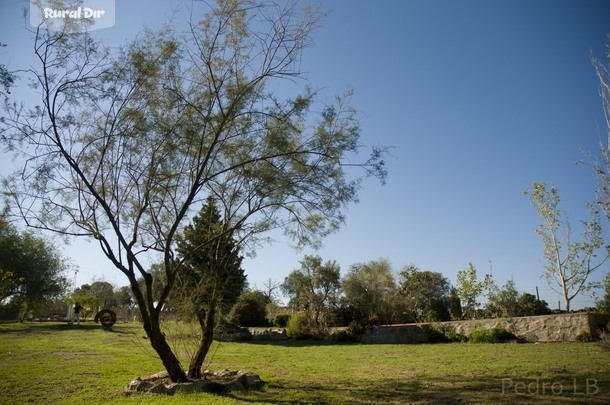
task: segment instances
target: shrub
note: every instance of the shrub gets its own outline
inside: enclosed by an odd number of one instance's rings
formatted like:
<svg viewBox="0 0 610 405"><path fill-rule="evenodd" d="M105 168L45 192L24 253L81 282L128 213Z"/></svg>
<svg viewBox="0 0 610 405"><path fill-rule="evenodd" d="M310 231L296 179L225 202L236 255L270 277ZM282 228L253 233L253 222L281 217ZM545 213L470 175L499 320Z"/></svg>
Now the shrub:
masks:
<svg viewBox="0 0 610 405"><path fill-rule="evenodd" d="M448 331L447 331L445 335L448 342L466 342L468 341L468 337L452 330Z"/></svg>
<svg viewBox="0 0 610 405"><path fill-rule="evenodd" d="M600 338L598 342L598 344L602 350L606 351L610 351L610 333L604 332L600 334Z"/></svg>
<svg viewBox="0 0 610 405"><path fill-rule="evenodd" d="M308 311L304 313L299 313L291 316L286 327L286 334L288 338L295 339L319 339L323 338L325 333L324 329L317 325Z"/></svg>
<svg viewBox="0 0 610 405"><path fill-rule="evenodd" d="M274 322L275 326L282 328L285 328L288 324L291 318L291 314L280 314L275 317Z"/></svg>
<svg viewBox="0 0 610 405"><path fill-rule="evenodd" d="M481 328L475 328L470 335L468 341L475 343L498 343L502 341L511 340L517 339L517 337L512 333L502 328L485 329Z"/></svg>
<svg viewBox="0 0 610 405"><path fill-rule="evenodd" d="M348 325L347 333L355 339L359 339L362 336L366 334L372 329L372 325L367 321L363 321L353 320Z"/></svg>
<svg viewBox="0 0 610 405"><path fill-rule="evenodd" d="M429 343L442 343L447 341L445 334L443 331L441 326L437 324L430 324L428 325L424 325L424 329L428 337Z"/></svg>
<svg viewBox="0 0 610 405"><path fill-rule="evenodd" d="M579 334L576 338L578 342L584 342L582 343L598 341L599 339L598 335L588 332L584 332Z"/></svg>
<svg viewBox="0 0 610 405"><path fill-rule="evenodd" d="M331 335L331 339L334 341L339 342L357 342L361 339L360 338L361 335L355 335L350 332L349 328L347 329L342 329L334 330Z"/></svg>

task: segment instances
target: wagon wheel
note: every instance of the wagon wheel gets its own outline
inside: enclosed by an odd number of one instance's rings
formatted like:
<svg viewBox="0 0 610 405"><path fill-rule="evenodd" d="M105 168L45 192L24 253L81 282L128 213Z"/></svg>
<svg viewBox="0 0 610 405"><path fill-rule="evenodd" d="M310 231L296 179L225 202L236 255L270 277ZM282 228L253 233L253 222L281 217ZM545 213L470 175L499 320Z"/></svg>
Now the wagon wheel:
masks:
<svg viewBox="0 0 610 405"><path fill-rule="evenodd" d="M108 309L103 309L97 313L94 319L95 323L100 322L104 329L106 330L110 330L112 326L116 323L116 314L112 311Z"/></svg>

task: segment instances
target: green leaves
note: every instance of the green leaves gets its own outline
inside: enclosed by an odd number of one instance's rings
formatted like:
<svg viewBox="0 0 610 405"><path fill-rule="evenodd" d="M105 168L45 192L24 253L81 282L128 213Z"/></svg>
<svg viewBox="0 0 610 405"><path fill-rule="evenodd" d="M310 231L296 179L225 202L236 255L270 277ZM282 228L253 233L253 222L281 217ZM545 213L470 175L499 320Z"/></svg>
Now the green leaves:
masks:
<svg viewBox="0 0 610 405"><path fill-rule="evenodd" d="M533 182L532 191L524 192L529 198L542 222L536 230L544 244L544 255L546 263L544 276L550 287L561 294L565 298L566 310L570 310L570 302L573 298L586 289L586 282L590 274L599 268L608 258L608 251L603 251L601 260L596 258L604 243L602 236L602 230L599 220L599 211L595 204L589 203L590 217L589 221L582 221L583 232L579 241L575 241L572 236L572 230L566 215L560 209L560 200L557 188L552 184L548 190L546 183Z"/></svg>

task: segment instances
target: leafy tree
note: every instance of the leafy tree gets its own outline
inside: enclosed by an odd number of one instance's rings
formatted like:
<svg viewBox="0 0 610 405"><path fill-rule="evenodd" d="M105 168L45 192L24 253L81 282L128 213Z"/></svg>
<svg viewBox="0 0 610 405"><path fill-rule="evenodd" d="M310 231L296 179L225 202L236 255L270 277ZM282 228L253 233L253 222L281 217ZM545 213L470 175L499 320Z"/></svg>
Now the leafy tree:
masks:
<svg viewBox="0 0 610 405"><path fill-rule="evenodd" d="M66 300L72 311L75 303L78 302L81 307L80 316L84 319L94 316L98 311L99 313L100 303L98 299L92 295L88 289L82 289L70 298Z"/></svg>
<svg viewBox="0 0 610 405"><path fill-rule="evenodd" d="M115 293L115 298L118 306L117 310L121 312L116 315L130 320L133 316L133 311L136 305L131 290L130 286L121 286Z"/></svg>
<svg viewBox="0 0 610 405"><path fill-rule="evenodd" d="M402 298L409 315L414 322L443 321L449 320L450 316L448 308L450 299L450 281L440 273L428 271L422 271L413 265L407 265L400 273L400 277L398 290Z"/></svg>
<svg viewBox="0 0 610 405"><path fill-rule="evenodd" d="M352 265L348 273L342 280L342 286L345 304L350 308L353 313L353 317L357 320L369 319L374 316L378 316L380 322L385 323L391 323L396 321L400 317L402 310L397 304L400 301L398 296L395 282L390 263L385 259L380 259L364 264L356 264Z"/></svg>
<svg viewBox="0 0 610 405"><path fill-rule="evenodd" d="M535 295L528 293L522 293L519 297L517 304L518 308L518 316L525 316L546 315L552 313L546 301L538 299Z"/></svg>
<svg viewBox="0 0 610 405"><path fill-rule="evenodd" d="M486 274L483 281L478 280L477 271L473 263L469 263L468 269L463 269L457 272L457 283L456 287L458 295L462 305L462 310L463 316L469 319L475 319L477 310L481 304L479 300L483 295L486 290L490 289L493 285L493 280L490 274Z"/></svg>
<svg viewBox="0 0 610 405"><path fill-rule="evenodd" d="M203 364L213 340L217 314L222 309L228 310L234 304L246 285L246 277L241 266L242 258L239 254L239 247L227 229L227 224L221 217L214 198L210 196L198 214L193 219L193 223L186 226L182 234L177 237L178 252L184 264L182 270L176 279L177 287L173 291L174 301L181 302L180 308L183 312L194 314L199 324L202 336L197 350L191 360L187 374L189 378L200 378Z"/></svg>
<svg viewBox="0 0 610 405"><path fill-rule="evenodd" d="M525 191L535 209L542 223L536 230L544 244L544 255L546 262L544 275L550 287L564 298L566 310L570 312L570 302L588 287L587 280L594 271L601 267L608 257L608 252L604 245L598 210L590 203L591 216L589 221L582 221L584 230L580 241L574 241L571 232L571 228L566 214L560 210L560 198L556 187L552 184L548 190L545 183L534 182L531 191ZM603 258L596 257L601 249Z"/></svg>
<svg viewBox="0 0 610 405"><path fill-rule="evenodd" d="M114 287L111 283L104 281L96 281L91 284L90 288L90 292L92 296L96 298L99 303L98 311L102 309L114 309L117 305L117 301L114 289Z"/></svg>
<svg viewBox="0 0 610 405"><path fill-rule="evenodd" d="M266 318L266 307L269 303L267 296L262 291L247 291L240 296L230 312L228 317L230 321L242 326L265 326L267 321Z"/></svg>
<svg viewBox="0 0 610 405"><path fill-rule="evenodd" d="M308 89L292 98L281 99L272 94L273 83L303 77L299 69L302 52L309 44L311 34L320 24L323 14L311 7L299 8L296 3L261 5L249 1L219 0L203 18L191 22L185 32L175 32L170 26L156 32L144 31L135 40L114 51L99 44L87 31L73 33L37 29L34 48L39 64L31 68L42 103L27 109L19 103L10 104L2 128L4 145L25 157L22 170L5 182L12 210L31 226L68 235L95 239L108 259L128 278L150 343L162 361L172 381L187 381L187 376L161 330L160 316L184 263L176 259L175 238L194 208L210 195L216 196L229 233L246 243L273 229L282 229L299 244L314 244L344 223L344 207L356 200L363 178L352 171L356 166L364 170L363 174L384 179L383 150L376 149L362 159L358 122L346 96L322 109L318 120L313 115L316 93ZM162 262L162 277L149 272L143 263ZM160 296L153 298L153 284L160 284Z"/></svg>
<svg viewBox="0 0 610 405"><path fill-rule="evenodd" d="M607 273L603 282L602 287L604 291L604 296L596 300L596 305L599 312L607 314L610 314L610 273Z"/></svg>
<svg viewBox="0 0 610 405"><path fill-rule="evenodd" d="M551 312L546 301L537 299L533 294L525 293L519 293L515 286L514 280L510 279L500 288L493 286L490 290L488 297L487 311L490 317L507 317L524 316L545 315Z"/></svg>
<svg viewBox="0 0 610 405"><path fill-rule="evenodd" d="M450 300L449 310L452 320L461 320L463 316L461 301L457 290L455 287L451 287Z"/></svg>
<svg viewBox="0 0 610 405"><path fill-rule="evenodd" d="M20 233L2 216L0 216L0 276L2 283L0 289L0 304L12 301L20 304L23 318L30 312L34 312L42 306L47 300L59 297L66 291L67 281L64 275L70 264L61 255L57 247L48 241L29 232Z"/></svg>
<svg viewBox="0 0 610 405"><path fill-rule="evenodd" d="M491 287L487 297L488 300L487 307L488 316L493 317L508 317L519 316L520 312L518 303L519 297L519 293L516 287L513 279L509 279L502 287L498 287L495 285Z"/></svg>
<svg viewBox="0 0 610 405"><path fill-rule="evenodd" d="M321 324L321 317L328 314L331 309L336 307L338 303L340 288L340 268L335 261L328 261L322 264L322 258L318 256L306 255L300 263L301 267L293 271L286 277L282 286L283 291L287 294L290 299L290 305L297 310L304 309L310 311L315 325L318 326Z"/></svg>

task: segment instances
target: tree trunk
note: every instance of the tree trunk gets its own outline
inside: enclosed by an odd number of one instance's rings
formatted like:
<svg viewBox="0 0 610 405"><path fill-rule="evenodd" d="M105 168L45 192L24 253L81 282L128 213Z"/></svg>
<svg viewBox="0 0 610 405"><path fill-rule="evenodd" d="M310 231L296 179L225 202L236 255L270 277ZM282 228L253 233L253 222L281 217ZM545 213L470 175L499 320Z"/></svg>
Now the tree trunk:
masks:
<svg viewBox="0 0 610 405"><path fill-rule="evenodd" d="M193 379L197 379L201 378L202 372L202 366L213 341L213 336L215 324L216 301L212 300L209 309L204 316L200 313L197 314L202 333L202 337L197 351L190 363L188 373L188 378Z"/></svg>
<svg viewBox="0 0 610 405"><path fill-rule="evenodd" d="M168 344L161 330L160 326L159 319L153 315L151 321L145 320L144 323L144 328L151 342L151 345L158 355L167 371L172 382L187 382L188 379L179 361Z"/></svg>

